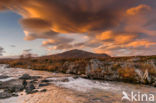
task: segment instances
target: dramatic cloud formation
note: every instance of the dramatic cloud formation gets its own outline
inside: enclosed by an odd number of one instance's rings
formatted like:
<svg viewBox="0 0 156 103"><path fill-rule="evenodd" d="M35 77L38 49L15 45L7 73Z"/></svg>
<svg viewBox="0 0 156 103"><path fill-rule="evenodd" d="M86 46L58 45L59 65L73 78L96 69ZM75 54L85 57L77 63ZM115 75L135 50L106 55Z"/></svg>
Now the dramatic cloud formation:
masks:
<svg viewBox="0 0 156 103"><path fill-rule="evenodd" d="M156 49L156 40L151 38L156 38L156 22L152 22L156 19L156 1L154 0L109 0L48 0L0 0L0 10L11 10L19 14L23 17L20 21L25 33L25 40L45 39L42 45L50 50L60 50L78 48L88 48L94 51L99 52L106 52L112 55L138 55L136 52L143 54L139 50L140 47L142 51L149 53L149 55L156 53L153 51L147 52L151 49L149 48ZM81 39L77 42L73 35L75 34L84 35L77 38Z"/></svg>

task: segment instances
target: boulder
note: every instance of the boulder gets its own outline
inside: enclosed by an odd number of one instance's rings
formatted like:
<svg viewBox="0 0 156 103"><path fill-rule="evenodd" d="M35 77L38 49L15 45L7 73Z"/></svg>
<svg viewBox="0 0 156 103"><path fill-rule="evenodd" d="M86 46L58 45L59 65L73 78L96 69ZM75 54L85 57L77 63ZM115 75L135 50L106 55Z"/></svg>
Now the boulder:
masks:
<svg viewBox="0 0 156 103"><path fill-rule="evenodd" d="M25 89L27 85L27 81L25 80L23 80L23 83L22 83L24 87Z"/></svg>
<svg viewBox="0 0 156 103"><path fill-rule="evenodd" d="M31 82L29 82L26 87L25 90L26 88L26 92L27 94L32 93L35 88L34 84Z"/></svg>
<svg viewBox="0 0 156 103"><path fill-rule="evenodd" d="M0 89L5 89L7 91L11 92L15 92L22 91L24 88L23 84L23 80L15 79L11 80L5 82L1 82Z"/></svg>
<svg viewBox="0 0 156 103"><path fill-rule="evenodd" d="M40 92L46 92L47 90L48 89L44 89L40 90Z"/></svg>
<svg viewBox="0 0 156 103"><path fill-rule="evenodd" d="M91 72L96 70L97 69L103 68L103 63L97 59L91 59L86 67L85 71L86 69L86 75L89 75Z"/></svg>
<svg viewBox="0 0 156 103"><path fill-rule="evenodd" d="M4 75L0 75L0 79L4 79L9 78L8 76Z"/></svg>
<svg viewBox="0 0 156 103"><path fill-rule="evenodd" d="M156 87L156 80L153 84L152 82L152 86Z"/></svg>
<svg viewBox="0 0 156 103"><path fill-rule="evenodd" d="M42 77L40 76L31 76L31 79L37 80L38 79Z"/></svg>
<svg viewBox="0 0 156 103"><path fill-rule="evenodd" d="M8 92L1 92L0 95L0 99L3 99L8 98L12 96L12 94Z"/></svg>
<svg viewBox="0 0 156 103"><path fill-rule="evenodd" d="M49 80L43 79L45 80L41 80L41 82L44 82L47 83L51 81Z"/></svg>
<svg viewBox="0 0 156 103"><path fill-rule="evenodd" d="M40 82L39 87L48 86L50 84L46 83L41 83Z"/></svg>
<svg viewBox="0 0 156 103"><path fill-rule="evenodd" d="M31 79L31 76L28 74L24 74L18 79L27 79L25 80L30 79Z"/></svg>
<svg viewBox="0 0 156 103"><path fill-rule="evenodd" d="M16 97L19 96L17 93L13 93L12 96Z"/></svg>
<svg viewBox="0 0 156 103"><path fill-rule="evenodd" d="M10 86L6 89L4 90L9 92L10 92L10 93L22 91L24 88L24 86L18 85L12 85L14 86Z"/></svg>

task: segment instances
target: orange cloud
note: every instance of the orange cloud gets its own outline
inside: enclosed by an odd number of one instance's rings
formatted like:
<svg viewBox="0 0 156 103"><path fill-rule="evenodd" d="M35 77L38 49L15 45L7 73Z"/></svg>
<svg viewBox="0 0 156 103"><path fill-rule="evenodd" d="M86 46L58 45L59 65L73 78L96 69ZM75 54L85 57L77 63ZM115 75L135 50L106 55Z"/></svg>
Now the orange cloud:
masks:
<svg viewBox="0 0 156 103"><path fill-rule="evenodd" d="M111 31L106 31L100 34L101 35L96 35L96 38L100 40L106 40L114 38L113 37L113 32Z"/></svg>
<svg viewBox="0 0 156 103"><path fill-rule="evenodd" d="M117 44L123 44L131 41L135 38L138 37L134 34L122 34L124 35L119 35L115 36L115 38L114 39Z"/></svg>
<svg viewBox="0 0 156 103"><path fill-rule="evenodd" d="M126 43L132 41L135 37L136 39L137 35L132 33L116 33L112 31L109 30L109 31L102 32L101 34L97 35L96 34L96 39L104 41L102 40L111 40L115 42L117 44L121 44Z"/></svg>
<svg viewBox="0 0 156 103"><path fill-rule="evenodd" d="M146 40L136 40L138 41L134 41L128 44L127 46L130 47L136 47L143 46L148 47L152 45L156 45L156 42L150 42Z"/></svg>
<svg viewBox="0 0 156 103"><path fill-rule="evenodd" d="M125 12L129 15L136 15L142 13L144 13L151 10L151 7L147 5L143 4L141 4L137 6L129 9Z"/></svg>
<svg viewBox="0 0 156 103"><path fill-rule="evenodd" d="M25 30L30 31L28 32L33 32L37 33L50 31L51 29L51 24L49 22L42 19L36 18L31 18L27 19L22 19L20 22Z"/></svg>
<svg viewBox="0 0 156 103"><path fill-rule="evenodd" d="M156 30L150 27L150 25L155 25L153 23L147 26L148 22L154 20L155 16L154 8L150 5L150 1L138 0L128 0L130 1L124 0L66 0L66 2L63 0L0 0L0 10L4 10L4 9L13 11L17 13L22 16L20 23L24 29L25 35L25 40L45 39L43 42L43 46L47 48L51 48L57 50L65 49L66 48L70 49L75 47L77 48L81 48L98 49L98 51L105 51L109 53L115 54L115 52L121 54L131 54L125 50L129 50L132 48L137 48L141 46L148 48L154 45L155 40L151 39L155 37ZM80 40L71 39L73 33L86 35L86 39L85 41L80 37L76 37ZM67 36L62 36L62 34L69 35ZM148 49L142 48L146 51Z"/></svg>

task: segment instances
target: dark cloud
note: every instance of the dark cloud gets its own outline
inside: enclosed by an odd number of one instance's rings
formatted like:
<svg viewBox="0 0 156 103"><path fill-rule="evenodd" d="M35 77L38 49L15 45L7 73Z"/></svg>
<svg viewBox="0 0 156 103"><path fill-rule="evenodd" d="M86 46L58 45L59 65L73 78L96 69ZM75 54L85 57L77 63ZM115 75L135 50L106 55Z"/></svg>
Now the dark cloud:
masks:
<svg viewBox="0 0 156 103"><path fill-rule="evenodd" d="M39 33L30 33L26 31L25 30L25 34L26 34L24 39L27 40L41 39L49 39L53 38L53 39L59 36L57 35L58 33L52 31L41 33L43 32Z"/></svg>
<svg viewBox="0 0 156 103"><path fill-rule="evenodd" d="M127 7L135 6L134 2L135 3L136 3L140 0L133 0L129 1L121 0L112 0L108 1L100 0L89 0L66 0L66 2L63 1L65 0L36 0L32 1L18 0L2 0L1 3L9 9L14 10L25 17L27 17L22 20L23 27L25 27L25 29L39 29L43 27L46 28L51 26L51 28L55 31L62 33L62 32L66 32L70 33L73 32L75 33L80 32L78 33L93 31L105 30L113 27L118 25L119 24L121 19L124 14L125 10L129 8Z"/></svg>
<svg viewBox="0 0 156 103"><path fill-rule="evenodd" d="M36 32L37 33L42 32L46 32L50 30L51 24L49 22L42 19L34 18L31 18L27 19L22 19L20 22L25 30L32 32Z"/></svg>

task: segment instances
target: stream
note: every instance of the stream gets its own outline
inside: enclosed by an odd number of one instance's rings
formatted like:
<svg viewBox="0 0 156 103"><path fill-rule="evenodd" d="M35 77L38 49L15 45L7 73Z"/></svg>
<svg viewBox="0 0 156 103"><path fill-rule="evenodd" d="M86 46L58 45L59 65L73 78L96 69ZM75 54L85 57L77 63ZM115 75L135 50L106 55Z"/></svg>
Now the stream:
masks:
<svg viewBox="0 0 156 103"><path fill-rule="evenodd" d="M17 97L12 97L4 99L0 99L0 103L156 103L156 88L149 86L143 85L133 84L118 82L112 82L95 80L91 80L78 77L79 78L74 78L74 75L68 74L56 73L44 71L26 69L16 68L7 68L7 65L0 65L0 75L10 76L7 78L0 79L1 82L8 81L13 79L17 79L23 75L24 74L28 74L32 76L40 76L45 79L51 81L49 85L38 89L45 89L48 91L44 92L39 92L31 94L27 94L23 91L24 92L19 92ZM125 93L126 93L130 100L124 99L122 100L123 95L125 95ZM135 96L135 98L132 98L132 92ZM2 91L1 89L0 92ZM144 95L145 97L142 96ZM151 97L154 96L153 98Z"/></svg>

